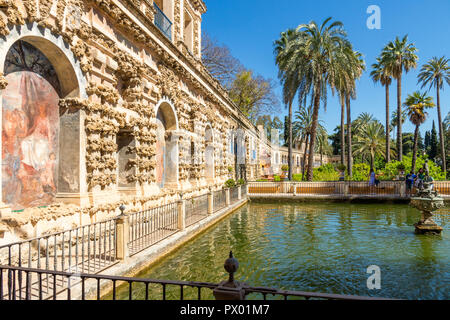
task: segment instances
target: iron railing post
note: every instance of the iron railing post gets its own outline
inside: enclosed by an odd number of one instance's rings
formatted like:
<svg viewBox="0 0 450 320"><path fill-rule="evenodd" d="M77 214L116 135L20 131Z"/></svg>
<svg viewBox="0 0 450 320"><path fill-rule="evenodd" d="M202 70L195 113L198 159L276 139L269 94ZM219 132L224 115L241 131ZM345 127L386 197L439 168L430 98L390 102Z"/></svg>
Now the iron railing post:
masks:
<svg viewBox="0 0 450 320"><path fill-rule="evenodd" d="M124 260L129 257L129 250L128 246L129 238L130 227L129 220L129 216L124 214L125 207L122 205L120 209L122 213L116 220L116 233L117 231L116 240L116 260Z"/></svg>
<svg viewBox="0 0 450 320"><path fill-rule="evenodd" d="M227 272L229 276L228 280L222 282L213 290L213 294L216 300L228 301L233 300L235 301L240 300L245 300L245 290L246 284L235 281L234 277L234 273L238 270L239 264L237 260L233 256L231 251L229 257L225 262L224 267Z"/></svg>

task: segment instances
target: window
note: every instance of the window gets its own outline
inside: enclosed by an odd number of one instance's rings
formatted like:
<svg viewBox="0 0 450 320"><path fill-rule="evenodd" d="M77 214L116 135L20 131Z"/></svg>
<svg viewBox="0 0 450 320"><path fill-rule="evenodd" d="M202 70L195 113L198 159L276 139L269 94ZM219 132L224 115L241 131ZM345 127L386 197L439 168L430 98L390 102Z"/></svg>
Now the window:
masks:
<svg viewBox="0 0 450 320"><path fill-rule="evenodd" d="M185 10L184 19L184 35L183 33L184 38L184 42L188 49L192 52L193 50L193 20L189 13Z"/></svg>

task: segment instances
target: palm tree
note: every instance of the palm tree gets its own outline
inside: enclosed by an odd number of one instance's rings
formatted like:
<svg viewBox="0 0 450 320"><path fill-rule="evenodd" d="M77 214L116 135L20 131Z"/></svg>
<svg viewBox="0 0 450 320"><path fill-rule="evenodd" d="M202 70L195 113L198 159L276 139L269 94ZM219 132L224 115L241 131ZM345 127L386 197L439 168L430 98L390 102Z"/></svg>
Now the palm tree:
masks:
<svg viewBox="0 0 450 320"><path fill-rule="evenodd" d="M370 158L370 166L372 170L374 167L375 157L378 153L385 157L384 129L383 125L377 121L369 122L355 139L355 155L361 155L364 159Z"/></svg>
<svg viewBox="0 0 450 320"><path fill-rule="evenodd" d="M349 56L351 59L349 63L351 70L351 82L350 89L347 93L346 98L347 120L347 139L348 143L347 158L348 165L347 166L348 170L348 174L351 179L353 171L352 140L352 126L351 115L350 98L356 99L356 85L355 81L361 77L362 73L365 69L365 63L360 52L353 51Z"/></svg>
<svg viewBox="0 0 450 320"><path fill-rule="evenodd" d="M295 39L286 49L285 60L283 57L283 66L282 70L288 70L288 74L292 76L292 82L296 84L295 88L299 88L298 93L299 105L305 105L308 99L311 98L313 109L313 114L310 141L310 150L315 150L320 102L322 100L326 109L327 89L329 85L334 93L338 76L339 64L344 63L344 52L343 48L351 46L343 29L343 24L337 21L329 24L331 18L328 18L319 26L313 21L308 24L303 24L298 26L295 33ZM314 152L309 152L308 161L307 179L312 182L313 176L313 168Z"/></svg>
<svg viewBox="0 0 450 320"><path fill-rule="evenodd" d="M316 150L320 155L320 163L322 167L323 165L323 155L331 155L332 153L332 148L328 140L328 134L325 128L326 127L324 127L320 125L318 129L317 140L317 146Z"/></svg>
<svg viewBox="0 0 450 320"><path fill-rule="evenodd" d="M411 95L408 96L405 102L405 106L410 120L416 127L415 129L414 140L413 154L412 161L412 171L415 171L417 155L417 149L419 130L420 125L424 123L427 117L427 114L424 110L435 106L433 102L431 97L427 96L425 92L421 94L418 90Z"/></svg>
<svg viewBox="0 0 450 320"><path fill-rule="evenodd" d="M379 81L381 85L385 87L386 103L386 126L385 124L386 132L386 163L390 162L390 121L389 98L389 89L392 82L392 78L383 64L381 58L377 58L377 62L372 65L372 71L370 75L375 83Z"/></svg>
<svg viewBox="0 0 450 320"><path fill-rule="evenodd" d="M398 120L398 115L397 110L395 110L392 112L391 121L391 125L392 131L394 131L398 124L399 118ZM401 119L400 120L402 125L405 123L407 116L406 110L402 109L401 115Z"/></svg>
<svg viewBox="0 0 450 320"><path fill-rule="evenodd" d="M282 32L279 40L275 41L274 45L275 61L279 68L279 77L283 86L283 97L284 103L288 105L289 110L288 121L289 134L288 149L288 164L289 168L288 173L288 179L292 181L292 144L293 140L292 119L292 104L299 86L299 80L295 70L289 65L289 61L292 57L292 53L289 48L296 37L296 30L292 29L288 29L286 32Z"/></svg>
<svg viewBox="0 0 450 320"><path fill-rule="evenodd" d="M300 147L304 142L305 146L303 153L302 170L302 180L305 176L306 161L307 151L308 153L309 139L311 134L312 120L312 116L313 110L312 105L308 107L301 107L299 111L296 112L296 119L293 124L293 130L294 140L300 141Z"/></svg>
<svg viewBox="0 0 450 320"><path fill-rule="evenodd" d="M427 63L421 68L421 71L418 76L418 83L422 83L422 89L429 84L429 90L434 87L436 90L436 97L437 105L438 121L440 138L440 142L442 163L442 169L445 177L447 169L446 168L445 140L444 135L443 125L440 106L440 91L444 86L444 81L450 86L450 70L449 59L445 59L445 55L440 58L434 57Z"/></svg>
<svg viewBox="0 0 450 320"><path fill-rule="evenodd" d="M382 64L385 66L387 73L397 80L397 113L401 115L402 109L402 101L401 96L403 70L407 74L412 68L416 68L418 58L415 53L417 50L413 43L408 43L408 36L406 35L401 40L397 36L394 42L389 42L382 52ZM402 124L399 118L397 124L397 153L398 161L402 161Z"/></svg>

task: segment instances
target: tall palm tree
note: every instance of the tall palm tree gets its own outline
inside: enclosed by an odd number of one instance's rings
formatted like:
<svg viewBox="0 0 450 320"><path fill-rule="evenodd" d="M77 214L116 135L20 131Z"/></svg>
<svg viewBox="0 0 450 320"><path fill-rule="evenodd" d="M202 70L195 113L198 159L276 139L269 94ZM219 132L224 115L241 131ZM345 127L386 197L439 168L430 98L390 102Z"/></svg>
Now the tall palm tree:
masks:
<svg viewBox="0 0 450 320"><path fill-rule="evenodd" d="M396 37L395 41L388 43L382 52L382 63L385 67L387 71L393 78L397 80L397 113L401 115L402 109L402 102L401 95L403 70L406 74L413 68L417 67L418 56L414 53L417 51L413 43L408 43L408 36L406 35L400 41L399 37ZM402 161L402 155L403 151L402 144L402 124L399 118L398 120L397 125L397 153L398 161Z"/></svg>
<svg viewBox="0 0 450 320"><path fill-rule="evenodd" d="M361 132L355 139L355 155L359 155L366 159L369 158L370 164L371 169L373 169L376 155L379 154L385 157L384 132L384 127L379 121L373 121L368 124L364 128Z"/></svg>
<svg viewBox="0 0 450 320"><path fill-rule="evenodd" d="M304 142L305 147L303 152L302 171L302 175L303 179L305 178L306 158L308 153L308 149L310 142L309 137L310 139L312 124L312 116L313 110L312 105L308 107L301 107L296 113L296 119L293 123L293 134L295 140L300 141L300 145L302 146Z"/></svg>
<svg viewBox="0 0 450 320"><path fill-rule="evenodd" d="M422 89L429 84L429 91L434 87L436 90L436 96L437 106L438 120L440 139L440 143L442 163L442 169L445 176L447 171L446 163L445 144L443 125L440 106L440 90L444 88L444 81L450 86L450 67L449 60L442 56L441 58L433 57L428 63L424 64L418 76L418 83L422 83Z"/></svg>
<svg viewBox="0 0 450 320"><path fill-rule="evenodd" d="M412 171L415 171L417 156L417 146L418 142L419 130L420 125L424 123L427 117L427 114L424 110L435 106L433 102L431 97L427 96L425 92L421 94L418 90L411 95L408 96L405 102L405 105L409 119L415 126L414 142L412 162Z"/></svg>
<svg viewBox="0 0 450 320"><path fill-rule="evenodd" d="M397 110L395 110L392 112L391 121L391 125L392 131L394 131L398 124L399 118L398 120L398 115ZM402 109L401 115L401 119L400 120L402 125L405 123L407 116L406 110Z"/></svg>
<svg viewBox="0 0 450 320"><path fill-rule="evenodd" d="M310 139L310 150L308 158L307 180L312 181L313 177L313 164L318 122L320 102L324 103L326 109L327 91L329 85L334 93L336 86L336 80L338 76L338 65L344 63L342 58L344 54L337 54L337 52L344 52L343 47L352 47L347 39L342 23L337 21L329 24L331 18L327 18L320 26L314 20L308 24L302 24L297 27L295 39L287 49L287 58L282 60L287 62L283 67L283 70L288 70L292 77L298 85L298 97L300 105L305 105L308 99L311 98L313 109L313 120Z"/></svg>
<svg viewBox="0 0 450 320"><path fill-rule="evenodd" d="M377 62L372 65L372 71L370 75L375 83L380 82L381 85L385 87L386 103L386 126L385 124L386 132L386 162L390 162L390 121L389 98L389 92L390 86L392 82L392 78L387 69L383 64L381 58L377 58Z"/></svg>
<svg viewBox="0 0 450 320"><path fill-rule="evenodd" d="M362 57L362 54L356 51L353 51L348 55L350 59L348 62L351 70L351 83L348 91L346 95L347 122L347 138L348 144L347 157L347 161L348 175L351 179L353 171L352 169L353 167L352 142L352 129L351 112L350 99L356 99L356 79L359 79L365 69L365 63Z"/></svg>
<svg viewBox="0 0 450 320"><path fill-rule="evenodd" d="M275 41L274 45L275 61L279 68L279 77L283 86L283 99L285 104L288 105L289 110L288 121L289 134L288 149L288 164L289 168L288 173L288 179L292 181L292 145L293 141L292 118L292 104L295 96L300 84L296 71L289 66L289 61L292 57L292 53L290 50L291 43L295 40L297 31L293 29L289 29L285 32L282 32L280 39Z"/></svg>
<svg viewBox="0 0 450 320"><path fill-rule="evenodd" d="M320 165L323 166L323 156L326 155L331 155L332 153L332 148L328 140L328 134L324 126L319 125L321 126L318 128L317 141L317 145L316 150L320 155Z"/></svg>

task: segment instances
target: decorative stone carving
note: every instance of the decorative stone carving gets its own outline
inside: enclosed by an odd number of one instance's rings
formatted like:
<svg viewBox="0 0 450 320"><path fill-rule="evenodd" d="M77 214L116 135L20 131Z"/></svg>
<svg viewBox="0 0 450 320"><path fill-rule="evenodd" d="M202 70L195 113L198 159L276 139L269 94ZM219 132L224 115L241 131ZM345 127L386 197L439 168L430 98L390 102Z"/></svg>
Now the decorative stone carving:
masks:
<svg viewBox="0 0 450 320"><path fill-rule="evenodd" d="M4 76L3 77L3 73L0 72L0 90L2 90L6 88L8 84L8 83Z"/></svg>

